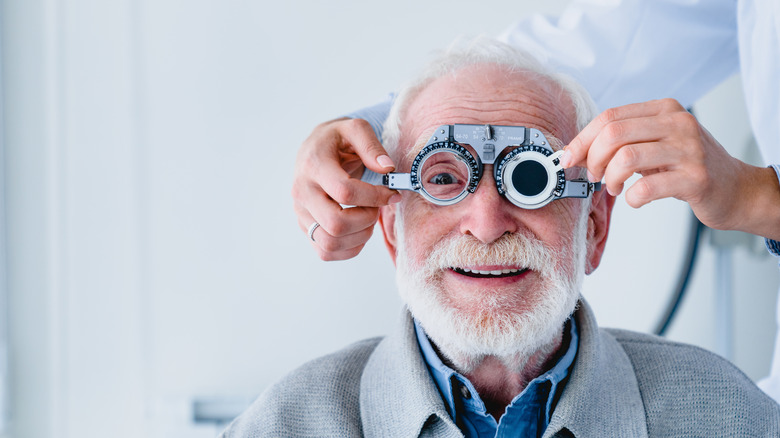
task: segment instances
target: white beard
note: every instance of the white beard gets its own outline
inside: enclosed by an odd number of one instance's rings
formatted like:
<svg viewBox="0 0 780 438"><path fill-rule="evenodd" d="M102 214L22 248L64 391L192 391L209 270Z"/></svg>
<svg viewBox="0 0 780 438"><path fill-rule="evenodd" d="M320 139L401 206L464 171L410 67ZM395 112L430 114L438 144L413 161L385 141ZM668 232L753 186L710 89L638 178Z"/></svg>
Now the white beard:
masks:
<svg viewBox="0 0 780 438"><path fill-rule="evenodd" d="M401 298L441 353L461 372L470 373L488 356L497 357L509 370L521 371L533 354L550 355L556 347L565 322L575 310L585 269L585 230L588 214L582 214L569 241L558 251L553 250L540 241L518 234L505 235L488 246L467 234L444 239L436 244L421 266L416 266L410 259L404 237L401 211L398 210L396 228L398 242L396 278ZM477 291L480 301L463 306L455 305L442 284L442 274L451 266L502 265L526 266L538 274L543 285L536 290L524 291L512 296L494 293L489 290Z"/></svg>

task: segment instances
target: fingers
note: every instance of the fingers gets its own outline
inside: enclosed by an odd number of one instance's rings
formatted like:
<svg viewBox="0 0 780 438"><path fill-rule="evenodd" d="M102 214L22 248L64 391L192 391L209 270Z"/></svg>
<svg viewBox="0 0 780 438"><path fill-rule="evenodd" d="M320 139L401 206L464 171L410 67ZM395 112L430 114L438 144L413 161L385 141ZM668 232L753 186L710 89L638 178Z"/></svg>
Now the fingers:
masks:
<svg viewBox="0 0 780 438"><path fill-rule="evenodd" d="M595 137L591 144L585 163L591 177L597 180L601 180L607 167L613 160L618 152L622 152L621 158L630 162L636 166L636 161L638 148L628 148L632 144L652 142L660 140L661 129L651 120L647 118L635 118L633 119L617 121L609 124ZM627 148L627 152L622 150Z"/></svg>
<svg viewBox="0 0 780 438"><path fill-rule="evenodd" d="M311 235L313 245L321 259L327 261L348 259L357 255L371 236L378 217L378 208L368 208L358 207L341 209L321 214L320 219L316 220L296 204L295 208L299 219L299 226L308 233L310 227L315 221L320 224Z"/></svg>
<svg viewBox="0 0 780 438"><path fill-rule="evenodd" d="M306 209L308 214L315 220L333 236L339 237L348 235L371 226L377 221L379 208L373 207L360 207L344 208L325 195L323 194L314 194L311 197Z"/></svg>
<svg viewBox="0 0 780 438"><path fill-rule="evenodd" d="M598 137L603 137L605 133L610 138L618 139L632 133L632 126L621 125L622 121L652 117L665 113L685 112L684 108L674 99L662 99L646 102L626 105L619 107L607 109L592 121L565 147L561 162L564 168L576 166L587 167L591 171L588 160L594 143ZM637 141L648 141L647 137L634 140ZM601 177L595 174L592 176Z"/></svg>
<svg viewBox="0 0 780 438"><path fill-rule="evenodd" d="M691 165L695 163L685 162L684 154L680 147L663 142L648 142L627 145L619 148L609 160L606 167L602 172L608 193L613 196L619 195L622 191L624 183L635 173L641 173L646 175L660 171L671 171L685 165ZM599 168L604 164L598 164Z"/></svg>
<svg viewBox="0 0 780 438"><path fill-rule="evenodd" d="M564 167L582 166L587 168L589 180L596 181L605 178L606 190L614 196L622 192L624 182L634 173L641 172L646 174L688 162L697 157L697 146L700 150L701 142L698 122L673 99L665 99L613 108L605 111L590 123L566 148L562 163Z"/></svg>
<svg viewBox="0 0 780 438"><path fill-rule="evenodd" d="M604 172L604 181L610 194L616 196L621 193L625 183L633 174L638 173L642 175L625 193L626 202L636 209L658 199L672 197L688 202L695 211L699 209L707 193L713 190L712 175L713 169L707 167L707 163L698 154L691 151L696 148L681 142L659 141L626 145L617 150Z"/></svg>
<svg viewBox="0 0 780 438"><path fill-rule="evenodd" d="M683 172L666 172L662 173L654 173L650 175L644 176L635 182L625 193L625 200L632 208L638 208L647 204L653 201L665 198L690 199L699 188L692 183Z"/></svg>
<svg viewBox="0 0 780 438"><path fill-rule="evenodd" d="M332 199L324 192L315 187L310 187L311 192L298 197L306 200L305 204L296 202L294 206L302 230L308 233L308 227L315 221L321 225L313 232L314 241L313 246L321 259L328 261L333 260L344 260L356 256L371 236L380 210L376 207L358 207L344 208Z"/></svg>
<svg viewBox="0 0 780 438"><path fill-rule="evenodd" d="M592 182L604 178L607 191L613 196L621 193L627 180L635 173L643 175L625 193L625 202L636 208L658 199L673 197L688 203L701 222L715 229L759 229L742 225L749 221L742 213L756 210L754 206L744 208L751 192L740 191L747 173L744 163L732 157L728 153L695 118L673 99L663 99L614 108L604 111L576 136L564 150L561 162L564 168L576 166L586 167Z"/></svg>
<svg viewBox="0 0 780 438"><path fill-rule="evenodd" d="M614 196L621 192L623 183L634 173L663 172L684 168L689 180L704 172L708 172L706 158L714 156L720 153L713 139L703 133L696 119L687 112L674 112L676 113L619 121L608 125L593 142L586 160L589 174L595 181L604 177L608 192Z"/></svg>
<svg viewBox="0 0 780 438"><path fill-rule="evenodd" d="M368 169L381 174L387 173L395 169L395 165L375 134L370 124L366 121L362 119L350 119L342 121L339 125L339 131L345 143L350 144L362 162Z"/></svg>
<svg viewBox="0 0 780 438"><path fill-rule="evenodd" d="M360 181L364 166L378 173L386 173L394 169L394 165L377 138L368 122L360 119L340 119L318 125L299 149L292 193L300 227L308 233L308 226L316 220L321 226L314 231L317 241L315 247L323 260L340 260L354 257L370 237L378 216L378 207L400 201L400 194L385 187L377 186ZM342 208L342 205L354 205L356 208Z"/></svg>
<svg viewBox="0 0 780 438"><path fill-rule="evenodd" d="M373 232L374 227L372 226L354 233L338 237L332 236L328 232L323 226L319 226L312 235L313 241L310 242L322 260L327 261L345 260L356 256L362 249L371 236Z"/></svg>
<svg viewBox="0 0 780 438"><path fill-rule="evenodd" d="M327 261L348 259L356 256L371 236L375 224L378 218L379 206L400 201L400 195L395 191L373 185L351 178L342 171L338 171L341 176L336 179L324 179L322 187L315 184L306 185L298 192L294 194L296 214L299 218L299 224L303 230L308 231L308 226L315 221L321 224L314 232L314 246L320 258ZM350 205L363 205L344 209L341 204Z"/></svg>
<svg viewBox="0 0 780 438"><path fill-rule="evenodd" d="M319 165L314 167L308 177L310 183L306 186L307 192L303 196L312 196L324 193L338 204L368 207L379 207L391 203L397 199L399 195L396 191L383 186L376 186L351 177L344 170L340 163L330 160L325 160Z"/></svg>

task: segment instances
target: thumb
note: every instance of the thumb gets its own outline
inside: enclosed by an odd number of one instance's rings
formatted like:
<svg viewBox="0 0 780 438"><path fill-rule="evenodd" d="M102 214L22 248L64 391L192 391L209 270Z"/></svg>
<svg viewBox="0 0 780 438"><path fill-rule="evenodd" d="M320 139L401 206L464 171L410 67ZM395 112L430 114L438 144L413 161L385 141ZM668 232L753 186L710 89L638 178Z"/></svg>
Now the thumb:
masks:
<svg viewBox="0 0 780 438"><path fill-rule="evenodd" d="M583 131L574 138L569 144L564 147L560 161L562 168L568 168L577 166L582 167L587 167L587 162L586 164L589 149L593 139L590 137L589 132Z"/></svg>

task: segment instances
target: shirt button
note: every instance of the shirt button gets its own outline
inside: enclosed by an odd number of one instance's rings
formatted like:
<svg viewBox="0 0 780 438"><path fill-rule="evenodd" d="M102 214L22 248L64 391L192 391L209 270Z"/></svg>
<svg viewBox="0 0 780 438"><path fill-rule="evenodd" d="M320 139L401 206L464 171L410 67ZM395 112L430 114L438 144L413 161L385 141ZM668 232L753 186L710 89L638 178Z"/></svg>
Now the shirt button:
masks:
<svg viewBox="0 0 780 438"><path fill-rule="evenodd" d="M459 386L460 392L463 398L466 399L470 399L471 397L471 395L469 390L465 385L461 384Z"/></svg>

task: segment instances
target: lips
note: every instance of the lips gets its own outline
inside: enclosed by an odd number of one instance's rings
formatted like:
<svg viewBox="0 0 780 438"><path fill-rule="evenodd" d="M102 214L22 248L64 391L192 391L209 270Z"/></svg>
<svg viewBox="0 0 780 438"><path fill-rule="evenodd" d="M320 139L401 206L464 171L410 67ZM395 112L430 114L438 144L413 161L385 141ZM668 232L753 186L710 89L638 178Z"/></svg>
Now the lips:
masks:
<svg viewBox="0 0 780 438"><path fill-rule="evenodd" d="M505 278L518 276L525 273L530 269L526 268L512 268L490 269L476 269L470 268L450 267L449 269L457 274L458 274L474 278L484 278L488 279L493 278Z"/></svg>

